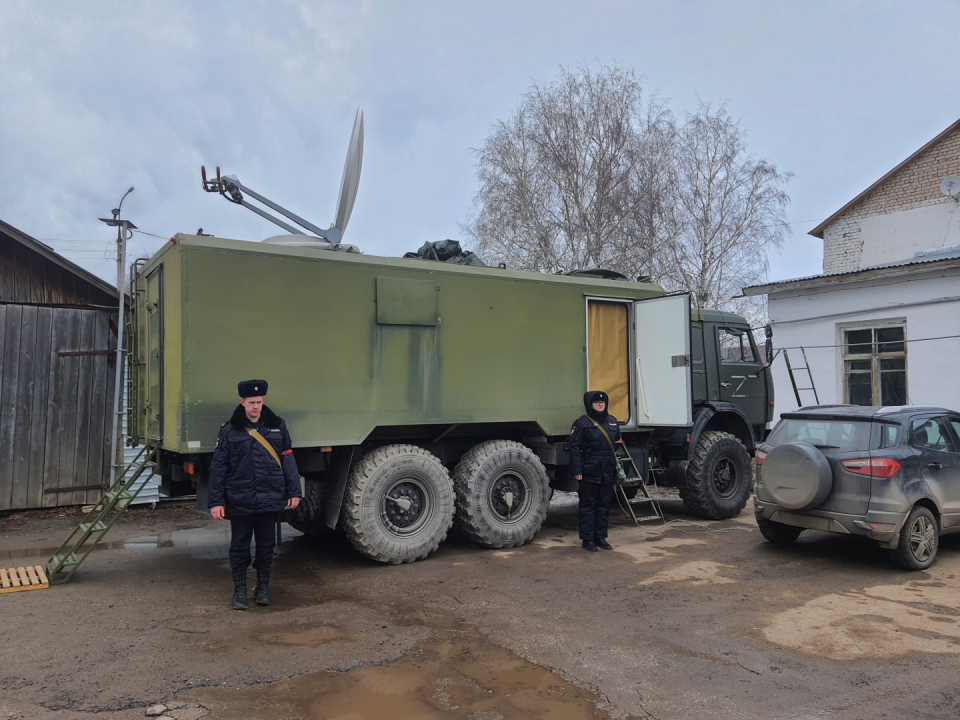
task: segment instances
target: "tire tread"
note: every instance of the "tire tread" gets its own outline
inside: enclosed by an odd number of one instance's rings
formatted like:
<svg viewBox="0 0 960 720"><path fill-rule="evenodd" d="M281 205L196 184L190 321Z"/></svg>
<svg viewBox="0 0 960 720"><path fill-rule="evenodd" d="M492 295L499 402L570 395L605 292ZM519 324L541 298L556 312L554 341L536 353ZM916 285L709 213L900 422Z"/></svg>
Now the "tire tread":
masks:
<svg viewBox="0 0 960 720"><path fill-rule="evenodd" d="M680 496L686 509L693 514L707 519L718 520L734 517L740 513L745 506L752 490L752 469L747 451L740 440L731 433L711 430L701 433L687 469L686 487L680 489ZM728 440L737 444L747 458L745 470L749 475L751 481L746 484L746 489L740 489L739 505L734 512L718 508L711 500L709 484L710 480L704 476L704 467L708 460L708 455L715 446L723 440Z"/></svg>
<svg viewBox="0 0 960 720"><path fill-rule="evenodd" d="M470 542L492 548L509 548L522 545L537 534L545 518L549 499L542 503L542 507L531 509L539 516L534 518L535 526L532 530L512 538L493 539L483 532L482 527L477 517L479 510L470 494L471 484L470 479L480 471L489 457L504 452L521 452L533 460L545 479L546 471L538 457L524 445L516 441L500 440L490 440L478 444L465 453L455 468L453 475L453 481L456 497L456 513L455 518L458 529Z"/></svg>
<svg viewBox="0 0 960 720"><path fill-rule="evenodd" d="M436 456L417 446L405 444L394 444L380 447L366 454L350 471L344 495L344 502L341 512L341 521L348 539L359 552L367 557L377 561L392 564L408 563L424 559L434 552L445 539L453 522L453 512L450 512L449 517L442 520L442 531L431 546L414 556L402 557L402 544L392 539L391 552L387 552L378 548L364 532L362 521L362 500L364 490L384 464L394 459L408 454L418 456L424 461L434 464L442 473L448 489L452 494L452 483L449 473Z"/></svg>

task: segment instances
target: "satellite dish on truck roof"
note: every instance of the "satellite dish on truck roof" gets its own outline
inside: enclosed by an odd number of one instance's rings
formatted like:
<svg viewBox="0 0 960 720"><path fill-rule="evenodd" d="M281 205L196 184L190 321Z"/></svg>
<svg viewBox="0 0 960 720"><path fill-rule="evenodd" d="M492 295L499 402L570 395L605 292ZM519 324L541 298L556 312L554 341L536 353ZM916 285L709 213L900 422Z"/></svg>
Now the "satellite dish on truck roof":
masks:
<svg viewBox="0 0 960 720"><path fill-rule="evenodd" d="M343 172L334 225L342 235L345 231L352 213L357 194L362 164L363 144L363 112L361 106L357 112Z"/></svg>
<svg viewBox="0 0 960 720"><path fill-rule="evenodd" d="M282 235L269 238L263 242L301 247L359 252L355 246L342 246L341 240L352 213L357 194L362 163L363 145L363 112L361 107L357 111L342 177L334 223L328 229L322 229L243 185L235 175L222 176L218 165L215 179L207 180L205 168L201 167L203 189L208 192L217 192L230 202L240 205L281 227L295 237L285 239ZM284 216L296 224L314 233L316 237L306 235L300 230L248 202L244 194Z"/></svg>

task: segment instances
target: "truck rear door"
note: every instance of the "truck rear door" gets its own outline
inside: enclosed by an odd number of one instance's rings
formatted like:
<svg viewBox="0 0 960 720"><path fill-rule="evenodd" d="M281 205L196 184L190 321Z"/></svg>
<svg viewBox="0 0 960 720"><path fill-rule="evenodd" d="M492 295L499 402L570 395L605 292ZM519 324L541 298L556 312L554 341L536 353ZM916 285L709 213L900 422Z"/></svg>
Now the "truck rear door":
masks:
<svg viewBox="0 0 960 720"><path fill-rule="evenodd" d="M163 321L163 298L162 275L163 266L161 264L146 277L146 327L144 369L146 382L145 395L145 416L143 426L147 440L158 443L162 440Z"/></svg>
<svg viewBox="0 0 960 720"><path fill-rule="evenodd" d="M690 323L690 296L685 294L643 300L635 303L635 366L633 370L636 379L635 412L640 426L689 426L692 422L691 355Z"/></svg>

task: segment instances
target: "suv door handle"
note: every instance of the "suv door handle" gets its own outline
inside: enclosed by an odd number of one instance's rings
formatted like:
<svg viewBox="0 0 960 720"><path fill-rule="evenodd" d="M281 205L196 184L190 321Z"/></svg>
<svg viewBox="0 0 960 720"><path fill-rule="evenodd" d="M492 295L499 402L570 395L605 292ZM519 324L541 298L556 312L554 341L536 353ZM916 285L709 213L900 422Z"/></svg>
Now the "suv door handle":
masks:
<svg viewBox="0 0 960 720"><path fill-rule="evenodd" d="M733 383L725 382L720 383L721 387L731 387Z"/></svg>
<svg viewBox="0 0 960 720"><path fill-rule="evenodd" d="M927 467L933 469L942 469L942 463L932 462L928 463Z"/></svg>

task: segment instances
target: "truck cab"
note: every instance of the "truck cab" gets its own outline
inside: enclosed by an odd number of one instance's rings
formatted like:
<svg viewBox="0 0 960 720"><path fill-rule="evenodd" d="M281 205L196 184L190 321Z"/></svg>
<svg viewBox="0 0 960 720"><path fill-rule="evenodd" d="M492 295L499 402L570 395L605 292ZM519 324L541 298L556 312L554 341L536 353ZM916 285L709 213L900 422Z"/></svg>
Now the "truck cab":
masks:
<svg viewBox="0 0 960 720"><path fill-rule="evenodd" d="M692 309L690 323L691 424L687 427L671 431L659 427L650 439L649 455L657 482L679 489L686 508L701 517L720 520L738 514L749 497L753 479L751 457L767 434L767 425L773 420L774 398L772 373L746 319L739 315L708 309Z"/></svg>

